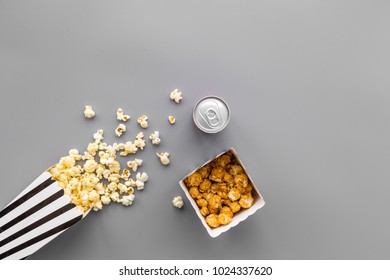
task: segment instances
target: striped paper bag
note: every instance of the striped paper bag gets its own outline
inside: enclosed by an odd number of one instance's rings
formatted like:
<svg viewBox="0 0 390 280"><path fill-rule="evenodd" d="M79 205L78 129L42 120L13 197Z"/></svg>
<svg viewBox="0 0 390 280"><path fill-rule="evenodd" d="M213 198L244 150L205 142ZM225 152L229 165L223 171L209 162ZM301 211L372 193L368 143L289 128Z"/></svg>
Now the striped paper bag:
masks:
<svg viewBox="0 0 390 280"><path fill-rule="evenodd" d="M83 214L70 200L69 196L65 195L63 189L59 187L57 181L52 180L50 172L44 172L9 204L0 212L0 259L25 259L70 227L85 217L89 213Z"/></svg>

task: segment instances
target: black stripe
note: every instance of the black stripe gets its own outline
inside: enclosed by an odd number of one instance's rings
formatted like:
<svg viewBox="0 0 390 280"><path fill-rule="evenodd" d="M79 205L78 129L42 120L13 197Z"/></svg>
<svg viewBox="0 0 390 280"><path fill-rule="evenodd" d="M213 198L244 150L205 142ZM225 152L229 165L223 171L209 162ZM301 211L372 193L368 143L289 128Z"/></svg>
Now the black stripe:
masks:
<svg viewBox="0 0 390 280"><path fill-rule="evenodd" d="M20 259L20 260L24 260L28 258L29 257L31 256L29 255L25 257Z"/></svg>
<svg viewBox="0 0 390 280"><path fill-rule="evenodd" d="M29 232L34 229L59 216L68 211L76 207L74 204L66 204L66 205L46 216L26 227L22 229L8 237L0 241L0 247L1 247L10 242Z"/></svg>
<svg viewBox="0 0 390 280"><path fill-rule="evenodd" d="M30 191L9 205L3 209L0 213L0 218L4 216L22 204L29 199L37 194L50 185L54 182L51 178L51 177L46 180Z"/></svg>
<svg viewBox="0 0 390 280"><path fill-rule="evenodd" d="M65 190L61 189L60 190L51 196L42 201L36 205L25 212L21 214L6 224L0 227L0 230L4 231L8 229L23 220L36 212L51 203L64 195L64 191Z"/></svg>
<svg viewBox="0 0 390 280"><path fill-rule="evenodd" d="M30 246L34 245L34 244L43 240L70 227L82 219L82 215L79 216L48 231L25 242L1 254L0 255L0 259L3 259L20 251Z"/></svg>

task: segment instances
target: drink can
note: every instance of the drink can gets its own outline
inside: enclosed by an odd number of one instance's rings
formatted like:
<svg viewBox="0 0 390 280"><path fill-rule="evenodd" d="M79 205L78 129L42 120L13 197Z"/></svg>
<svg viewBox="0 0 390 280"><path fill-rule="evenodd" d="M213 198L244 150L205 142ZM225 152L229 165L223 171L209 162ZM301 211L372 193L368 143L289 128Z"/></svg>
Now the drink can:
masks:
<svg viewBox="0 0 390 280"><path fill-rule="evenodd" d="M207 133L216 133L224 129L227 125L229 121L230 117L230 110L226 102L222 99L216 96L207 96L198 101L194 107L193 112L193 119L196 126L201 130Z"/></svg>

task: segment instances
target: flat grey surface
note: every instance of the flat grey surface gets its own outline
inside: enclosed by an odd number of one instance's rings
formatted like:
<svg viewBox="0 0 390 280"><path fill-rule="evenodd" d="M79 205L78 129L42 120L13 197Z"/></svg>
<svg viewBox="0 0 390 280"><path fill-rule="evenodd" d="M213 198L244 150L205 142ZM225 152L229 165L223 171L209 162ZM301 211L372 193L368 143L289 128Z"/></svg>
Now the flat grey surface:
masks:
<svg viewBox="0 0 390 280"><path fill-rule="evenodd" d="M390 259L390 181L389 174L390 152L390 78L390 1L191 1L30 1L0 0L0 175L2 179L0 190L0 209L7 204L44 170L73 148L84 149L97 129L104 128L109 144L117 140L114 134L116 108L121 107L132 116L123 140L132 139L139 130L134 119L146 113L151 121L145 135L159 129L163 141L159 147L148 145L144 152L137 154L145 163L141 170L149 172L150 180L131 207L112 205L92 214L33 255L32 259ZM171 201L175 195L183 195L177 183L184 175L209 158L230 147L235 148L266 201L265 207L235 228L215 239L209 237L187 200L182 210L172 208ZM192 125L191 110L196 101L210 92L224 98L231 107L232 117L228 127L218 135L204 135ZM171 166L163 167L155 156L156 151L171 152ZM185 99L179 106L167 97L175 87L182 90ZM94 120L83 118L83 107L90 103L98 114ZM178 120L174 126L168 125L167 116L173 114Z"/></svg>

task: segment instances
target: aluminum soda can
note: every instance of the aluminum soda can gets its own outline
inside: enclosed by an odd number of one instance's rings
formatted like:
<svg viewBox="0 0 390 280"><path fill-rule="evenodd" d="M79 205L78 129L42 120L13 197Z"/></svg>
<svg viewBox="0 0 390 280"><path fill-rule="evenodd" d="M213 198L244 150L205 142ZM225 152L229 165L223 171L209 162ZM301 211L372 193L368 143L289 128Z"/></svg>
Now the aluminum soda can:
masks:
<svg viewBox="0 0 390 280"><path fill-rule="evenodd" d="M230 119L230 110L226 102L222 99L216 96L206 96L197 102L193 110L193 120L196 126L201 130L207 133L216 133L224 129L227 125Z"/></svg>

